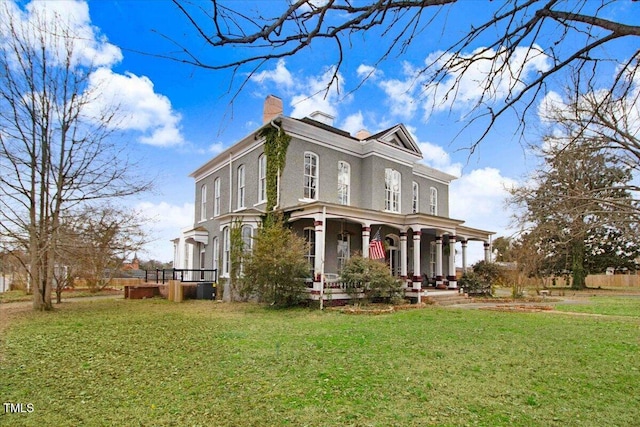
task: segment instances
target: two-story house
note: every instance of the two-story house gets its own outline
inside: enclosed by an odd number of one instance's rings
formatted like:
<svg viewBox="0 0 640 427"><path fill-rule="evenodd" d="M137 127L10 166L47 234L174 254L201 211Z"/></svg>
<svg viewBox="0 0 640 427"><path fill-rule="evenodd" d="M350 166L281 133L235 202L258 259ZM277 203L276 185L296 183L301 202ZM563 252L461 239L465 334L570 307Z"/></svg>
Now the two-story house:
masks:
<svg viewBox="0 0 640 427"><path fill-rule="evenodd" d="M308 242L307 258L312 269L313 285L310 284L310 296L315 299L324 293L323 283L339 282L340 269L353 253L359 252L368 257L371 240L377 237L384 241L385 260L393 274L405 281L407 296L419 299L425 287L445 284L450 288L456 288L456 253L461 254L463 270L467 265L467 245L475 241L485 246L485 258L489 259L491 232L467 227L462 220L449 218L449 185L455 177L419 163L423 154L403 124L372 134L362 130L354 136L333 126L333 117L320 112L299 120L284 116L281 99L271 96L265 100L262 126L202 165L190 175L195 181L195 216L193 226L183 230L182 238L176 240L175 267L194 269L217 269L220 277L228 277L230 269L230 228L234 219L241 219L245 245L251 245L251 237L259 226L266 207L266 158L261 130L268 126L282 129L291 138L286 155L286 162L278 183L276 208L286 213L293 229Z"/></svg>

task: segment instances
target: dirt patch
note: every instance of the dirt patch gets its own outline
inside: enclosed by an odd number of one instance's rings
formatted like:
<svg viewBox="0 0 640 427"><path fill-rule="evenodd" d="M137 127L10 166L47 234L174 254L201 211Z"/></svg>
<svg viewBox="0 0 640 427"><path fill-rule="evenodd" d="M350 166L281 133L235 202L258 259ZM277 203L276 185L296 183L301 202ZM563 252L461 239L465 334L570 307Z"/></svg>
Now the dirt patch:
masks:
<svg viewBox="0 0 640 427"><path fill-rule="evenodd" d="M491 307L481 307L478 309L485 310L497 311L508 312L547 312L555 309L551 306L541 305L498 305Z"/></svg>

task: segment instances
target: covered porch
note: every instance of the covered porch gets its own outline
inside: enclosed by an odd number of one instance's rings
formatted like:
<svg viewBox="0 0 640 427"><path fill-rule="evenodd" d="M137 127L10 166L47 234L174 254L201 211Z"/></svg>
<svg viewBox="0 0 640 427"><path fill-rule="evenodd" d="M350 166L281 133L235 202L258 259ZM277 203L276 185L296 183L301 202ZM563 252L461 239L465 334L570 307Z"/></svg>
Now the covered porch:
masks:
<svg viewBox="0 0 640 427"><path fill-rule="evenodd" d="M483 244L485 260L490 261L490 245L492 232L465 227L463 221L419 213L407 215L369 210L321 202L311 202L289 212L289 220L294 231L305 238L309 248L307 259L312 267L311 276L308 286L311 299L349 299L345 284L341 282L340 273L342 267L351 256L357 253L369 258L371 241L380 239L384 244L384 261L393 275L402 281L405 295L418 302L432 289L457 289L456 260L459 253L463 271L467 269L467 249L469 244Z"/></svg>

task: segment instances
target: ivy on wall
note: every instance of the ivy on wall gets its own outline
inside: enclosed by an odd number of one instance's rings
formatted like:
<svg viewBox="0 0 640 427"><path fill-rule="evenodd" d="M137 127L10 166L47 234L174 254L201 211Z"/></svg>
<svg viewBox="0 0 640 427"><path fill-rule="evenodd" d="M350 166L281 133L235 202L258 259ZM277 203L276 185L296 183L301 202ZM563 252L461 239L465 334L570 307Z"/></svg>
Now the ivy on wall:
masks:
<svg viewBox="0 0 640 427"><path fill-rule="evenodd" d="M267 161L266 180L266 187L267 203L266 208L267 212L272 212L277 202L278 180L281 173L285 166L287 150L291 137L284 132L281 128L271 126L263 129L259 135L265 138L264 148L264 152Z"/></svg>

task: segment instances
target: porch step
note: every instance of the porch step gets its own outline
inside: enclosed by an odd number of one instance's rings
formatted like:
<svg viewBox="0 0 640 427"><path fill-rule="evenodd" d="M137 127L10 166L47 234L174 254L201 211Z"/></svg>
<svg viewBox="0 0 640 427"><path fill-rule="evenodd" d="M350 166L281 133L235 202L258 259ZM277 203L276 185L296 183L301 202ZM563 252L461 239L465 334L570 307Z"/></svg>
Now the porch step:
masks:
<svg viewBox="0 0 640 427"><path fill-rule="evenodd" d="M448 293L428 292L427 297L433 300L436 305L445 306L449 306L459 304L465 304L473 302L471 299L463 294L460 294L456 291L452 293Z"/></svg>

